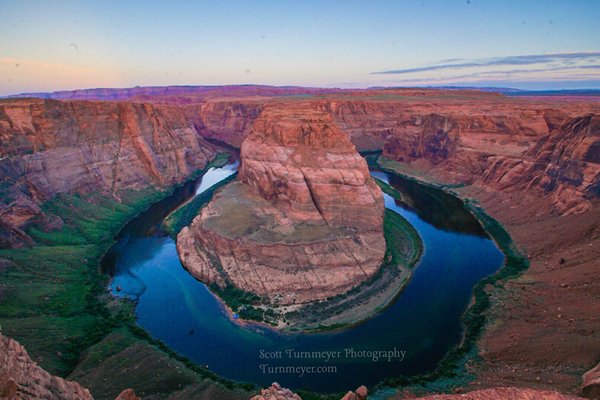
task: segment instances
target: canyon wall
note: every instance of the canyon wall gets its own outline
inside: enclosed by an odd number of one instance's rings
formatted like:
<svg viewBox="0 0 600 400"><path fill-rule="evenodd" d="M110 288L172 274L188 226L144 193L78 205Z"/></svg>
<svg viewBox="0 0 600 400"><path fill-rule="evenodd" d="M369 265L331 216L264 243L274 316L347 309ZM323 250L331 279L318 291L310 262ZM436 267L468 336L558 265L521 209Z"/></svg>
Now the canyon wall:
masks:
<svg viewBox="0 0 600 400"><path fill-rule="evenodd" d="M0 247L16 247L32 243L24 230L35 218L50 229L60 227L62 221L46 220L40 205L58 193L77 193L82 194L99 193L119 199L122 190L143 189L149 187L164 188L185 180L196 171L204 167L215 154L215 148L199 136L193 125L180 110L173 107L144 104L97 102L65 102L50 100L27 99L23 100L5 100L0 102L0 190L3 201L0 205Z"/></svg>
<svg viewBox="0 0 600 400"><path fill-rule="evenodd" d="M551 99L534 101L487 94L468 93L453 99L442 99L438 97L411 97L403 101L365 101L323 102L323 108L331 112L340 126L361 149L383 149L383 156L405 164L408 172L412 168L443 182L481 185L496 190L517 192L527 190L536 192L539 197L550 197L557 212L561 214L578 213L590 209L592 200L599 197L600 177L600 135L598 126L599 102L573 102Z"/></svg>
<svg viewBox="0 0 600 400"><path fill-rule="evenodd" d="M589 209L593 200L598 197L599 177L599 155L597 116L600 112L600 101L564 97L519 98L474 91L449 91L405 89L397 90L342 92L311 99L313 105L321 111L332 115L336 125L349 137L359 151L381 150L384 156L402 163L411 169L429 174L431 178L447 183L478 184L496 190L519 192L524 190L535 191L538 197L551 197L553 206L559 214L579 213ZM277 102L281 108L292 106L297 100L280 99L244 99L216 98L208 101L201 106L188 106L197 130L205 137L222 141L238 147L249 134L256 119L264 107Z"/></svg>
<svg viewBox="0 0 600 400"><path fill-rule="evenodd" d="M585 400L576 396L565 395L554 391L549 391L510 387L499 387L483 390L474 391L463 394L438 394L421 397L410 394L401 394L390 398L394 400L408 399L419 400ZM301 397L288 389L282 387L277 383L273 383L269 388L261 390L260 394L253 397L249 400L302 400ZM354 392L350 391L339 400L368 400L368 392L366 386L361 386Z"/></svg>
<svg viewBox="0 0 600 400"><path fill-rule="evenodd" d="M241 87L228 90L169 88L147 99L157 103L93 101L61 101L34 99L13 99L0 101L0 190L5 200L0 206L0 247L20 246L30 242L24 230L34 216L43 216L38 206L57 192L100 192L118 197L119 190L151 185L164 186L180 181L204 165L215 151L204 138L240 147L262 110L269 105L283 108L292 107L298 100L284 96L296 93L292 89L275 91ZM473 91L406 90L339 91L311 100L315 108L332 116L335 123L360 150L382 150L384 155L444 182L477 184L504 191L534 190L541 197L551 197L554 208L561 214L576 213L587 210L600 191L598 124L599 102L552 99L529 100ZM107 92L103 97L125 99L145 93L134 90L130 92ZM183 93L201 93L188 102L182 102ZM61 223L56 221L43 221L50 227ZM81 96L93 97L90 92L86 91Z"/></svg>

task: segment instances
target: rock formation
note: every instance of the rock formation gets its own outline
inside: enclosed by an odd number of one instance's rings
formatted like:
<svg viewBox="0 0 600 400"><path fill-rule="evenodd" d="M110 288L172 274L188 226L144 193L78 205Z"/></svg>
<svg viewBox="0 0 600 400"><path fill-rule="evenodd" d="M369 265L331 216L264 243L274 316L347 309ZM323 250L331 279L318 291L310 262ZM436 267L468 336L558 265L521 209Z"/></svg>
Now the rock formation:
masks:
<svg viewBox="0 0 600 400"><path fill-rule="evenodd" d="M372 179L365 161L357 152L346 136L342 134L329 115L312 109L310 105L271 106L254 124L253 131L244 142L241 149L242 160L239 172L240 181L248 185L255 193L272 202L290 218L306 222L325 223L330 226L343 226L355 229L381 229L383 205L381 191Z"/></svg>
<svg viewBox="0 0 600 400"><path fill-rule="evenodd" d="M302 400L301 397L294 393L290 390L282 387L275 381L269 388L261 390L260 394L255 396L250 399L252 400Z"/></svg>
<svg viewBox="0 0 600 400"><path fill-rule="evenodd" d="M341 400L366 400L368 397L368 389L364 385L357 388L355 392L349 391L346 395L345 394Z"/></svg>
<svg viewBox="0 0 600 400"><path fill-rule="evenodd" d="M542 138L527 152L520 158L495 156L489 158L489 168L484 172L483 181L498 185L500 189L512 190L536 188L550 195L553 203L561 214L580 213L590 209L592 200L600 197L600 116L590 114L583 116L568 118L556 129Z"/></svg>
<svg viewBox="0 0 600 400"><path fill-rule="evenodd" d="M182 263L198 280L223 286L230 282L243 290L261 295L280 304L299 303L323 299L346 291L372 276L377 271L385 252L382 224L384 204L381 191L371 178L366 163L347 138L338 129L330 116L306 104L282 107L270 105L255 122L252 131L242 146L239 180L220 191L189 227L179 234L177 244Z"/></svg>
<svg viewBox="0 0 600 400"><path fill-rule="evenodd" d="M592 369L586 372L583 376L583 383L581 389L581 395L586 398L591 399L600 399L600 363Z"/></svg>
<svg viewBox="0 0 600 400"><path fill-rule="evenodd" d="M25 400L34 399L57 400L93 400L90 392L75 382L68 381L51 375L31 360L24 347L17 342L7 337L0 335L0 400Z"/></svg>
<svg viewBox="0 0 600 400"><path fill-rule="evenodd" d="M136 396L135 392L134 390L129 388L122 391L115 400L142 400L140 397Z"/></svg>
<svg viewBox="0 0 600 400"><path fill-rule="evenodd" d="M582 212L589 208L591 199L598 197L595 154L599 145L594 145L597 128L593 116L600 112L600 102L595 100L543 97L533 100L472 91L446 91L405 89L400 90L344 92L345 97L342 101L333 96L313 101L315 107L333 116L335 123L351 140L359 150L382 150L385 156L403 163L416 170L428 172L443 181L467 184L480 183L498 190L534 190L553 199L553 205L560 214ZM252 125L266 102L257 100L220 98L209 101L203 107L195 123L204 136L221 140L238 146L252 129ZM549 158L550 146L557 146L554 161ZM557 158L564 145L567 151L561 163ZM374 96L386 96L383 100ZM584 175L582 182L577 177ZM282 108L288 105L279 103Z"/></svg>

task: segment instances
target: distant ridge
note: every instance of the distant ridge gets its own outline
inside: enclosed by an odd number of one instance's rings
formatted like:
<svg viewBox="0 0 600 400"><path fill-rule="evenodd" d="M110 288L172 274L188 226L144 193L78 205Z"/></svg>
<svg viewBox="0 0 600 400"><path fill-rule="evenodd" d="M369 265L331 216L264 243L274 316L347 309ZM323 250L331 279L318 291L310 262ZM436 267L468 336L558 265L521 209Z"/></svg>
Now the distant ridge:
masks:
<svg viewBox="0 0 600 400"><path fill-rule="evenodd" d="M425 86L420 89L457 90L468 90L499 93L509 96L600 96L600 89L564 89L542 90L527 90L514 88L500 87L492 87L484 86L480 87L474 86ZM378 90L387 89L418 89L418 87L407 87L403 86L385 87L376 86L368 88Z"/></svg>
<svg viewBox="0 0 600 400"><path fill-rule="evenodd" d="M531 90L523 90L514 88L463 86L436 86L414 87L397 86L385 87L376 86L363 89L345 89L333 87L328 88L293 86L277 86L245 84L237 85L183 85L161 86L138 86L127 88L99 88L81 89L47 92L34 92L0 96L0 99L19 98L32 98L70 100L123 100L144 101L162 99L179 103L191 103L219 97L238 97L263 96L267 97L313 95L327 95L325 94L368 92L374 90L436 90L477 91L491 93L497 93L509 96L571 96L600 97L600 89Z"/></svg>
<svg viewBox="0 0 600 400"><path fill-rule="evenodd" d="M526 90L513 88L493 87L472 87L450 86L440 86L434 88L449 90L476 90L480 91L501 93L510 96L600 96L600 89L565 89L543 90Z"/></svg>
<svg viewBox="0 0 600 400"><path fill-rule="evenodd" d="M320 88L293 86L275 86L244 84L242 85L226 85L222 86L204 85L160 86L139 86L128 88L99 88L68 90L63 91L24 93L5 96L2 98L34 98L72 100L143 100L152 97L168 97L175 96L197 100L219 97L254 96L278 96L312 94L326 94L344 91L344 89L334 88Z"/></svg>

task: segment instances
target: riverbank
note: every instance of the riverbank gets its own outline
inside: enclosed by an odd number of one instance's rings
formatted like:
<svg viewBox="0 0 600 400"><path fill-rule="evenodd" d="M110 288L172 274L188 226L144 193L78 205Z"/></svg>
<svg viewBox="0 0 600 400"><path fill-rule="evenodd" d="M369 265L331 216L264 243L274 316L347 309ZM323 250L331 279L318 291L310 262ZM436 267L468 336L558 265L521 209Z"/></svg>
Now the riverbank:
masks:
<svg viewBox="0 0 600 400"><path fill-rule="evenodd" d="M413 169L407 170L403 165L378 155L370 155L368 158L370 166L422 185L445 191L463 202L464 206L472 213L505 256L504 266L496 273L482 280L474 287L471 303L462 318L465 328L462 341L458 346L450 350L434 371L427 374L410 377L401 377L387 380L379 386L379 390L388 387L402 387L406 390L417 393L436 392L446 392L467 386L476 378L471 367L474 360L479 359L479 349L477 345L489 323L488 316L492 303L491 298L494 290L500 290L506 282L519 276L529 267L529 261L516 246L511 237L502 225L488 214L472 199L461 196L457 191L465 186L438 182L431 176L426 176ZM387 193L391 193L392 186L381 181L380 186ZM405 200L400 196L393 196L401 201Z"/></svg>
<svg viewBox="0 0 600 400"><path fill-rule="evenodd" d="M412 179L428 181L465 199L466 204L481 221L507 256L507 265L490 281L483 281L475 291L474 305L465 316L465 320L477 328L465 344L472 343L472 350L457 363L462 366L458 375L441 386L432 382L425 385L432 391L462 389L466 390L479 389L500 385L559 390L566 393L579 393L583 374L595 366L600 359L595 332L600 331L600 321L594 308L600 296L600 283L593 279L600 267L600 204L596 201L590 210L581 214L561 215L557 213L550 197L534 191L503 193L477 183L470 185L457 185L440 180L431 172L423 172L389 160L383 160L382 165Z"/></svg>
<svg viewBox="0 0 600 400"><path fill-rule="evenodd" d="M600 270L600 204L596 201L590 210L581 214L561 215L554 212L549 199L536 198L532 192L518 196L501 196L477 187L461 189L461 194L478 200L477 204L500 221L530 261L530 267L515 279L508 280L490 293L490 306L486 328L478 343L481 355L472 368L477 377L473 384L477 388L493 384L516 385L559 390L568 393L578 393L583 374L599 363L600 357L597 335L600 329L597 307L600 296L600 282L595 278Z"/></svg>
<svg viewBox="0 0 600 400"><path fill-rule="evenodd" d="M115 242L115 238L124 225L154 203L169 195L184 182L169 188L150 188L140 191L124 191L120 193L122 202L97 194L85 196L60 194L42 206L46 214L59 216L65 223L61 230L47 232L34 225L27 230L36 243L32 248L0 250L2 265L0 320L3 334L16 339L24 345L34 360L51 373L66 377L75 377L89 388L96 399L114 399L121 389L132 386L132 381L139 382L137 393L145 396L178 390L189 385L202 384L206 387L221 388L223 393L231 390L224 386L226 381L206 373L201 375L176 357L173 352L142 334L136 325L133 303L113 298L106 290L108 276L100 272L100 263L105 253ZM218 156L202 170L198 171L185 182L195 179L212 166L224 164L228 157ZM222 398L240 399L248 396L236 394L236 390ZM156 368L136 368L149 363ZM134 356L131 352L132 348L137 349ZM107 387L107 380L114 383Z"/></svg>

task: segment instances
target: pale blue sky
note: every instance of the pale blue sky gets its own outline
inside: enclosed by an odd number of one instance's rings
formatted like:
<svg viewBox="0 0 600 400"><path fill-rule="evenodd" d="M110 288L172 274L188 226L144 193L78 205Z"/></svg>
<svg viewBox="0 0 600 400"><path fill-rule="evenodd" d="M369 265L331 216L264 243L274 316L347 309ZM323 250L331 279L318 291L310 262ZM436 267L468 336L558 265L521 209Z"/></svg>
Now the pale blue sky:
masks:
<svg viewBox="0 0 600 400"><path fill-rule="evenodd" d="M454 85L487 85L534 88L600 87L600 0L544 1L466 1L284 1L16 1L0 0L0 94L94 87L126 87L138 85L199 84L234 84L245 83L339 87ZM578 53L564 57L557 53Z"/></svg>

